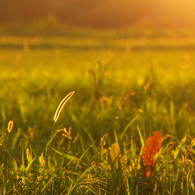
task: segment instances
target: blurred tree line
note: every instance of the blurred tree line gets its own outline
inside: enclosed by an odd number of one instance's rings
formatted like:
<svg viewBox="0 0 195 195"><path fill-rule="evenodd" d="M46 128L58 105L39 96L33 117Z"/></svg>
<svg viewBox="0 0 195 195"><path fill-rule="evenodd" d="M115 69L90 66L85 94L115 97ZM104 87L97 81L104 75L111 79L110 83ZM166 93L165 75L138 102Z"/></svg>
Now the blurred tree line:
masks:
<svg viewBox="0 0 195 195"><path fill-rule="evenodd" d="M150 0L146 1L140 0L69 0L41 0L37 1L25 0L0 0L0 25L17 25L23 23L23 24L34 23L34 22L51 15L55 16L55 25L62 23L72 26L81 26L99 28L114 28L127 27L139 24L148 27L156 28L176 26L182 26L190 17L192 19L195 14L189 3L192 0L187 0L182 4L182 0L172 0L171 2L167 0ZM186 14L186 9L190 16L189 18ZM193 24L194 20L190 22Z"/></svg>

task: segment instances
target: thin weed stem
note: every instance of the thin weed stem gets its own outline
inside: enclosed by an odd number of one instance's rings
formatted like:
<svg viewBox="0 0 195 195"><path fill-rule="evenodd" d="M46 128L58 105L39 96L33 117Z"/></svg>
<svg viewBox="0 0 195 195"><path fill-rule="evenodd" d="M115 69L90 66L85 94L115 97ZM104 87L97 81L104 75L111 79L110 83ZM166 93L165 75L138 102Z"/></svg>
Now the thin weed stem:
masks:
<svg viewBox="0 0 195 195"><path fill-rule="evenodd" d="M53 134L55 127L56 122L54 122L53 125L50 137L49 141L47 143L45 151L45 159L46 161L48 149L53 140L54 137Z"/></svg>
<svg viewBox="0 0 195 195"><path fill-rule="evenodd" d="M65 105L68 101L73 95L76 92L74 91L71 92L63 98L59 105L58 106L55 112L54 117L54 121L50 137L49 141L47 143L45 150L45 161L46 163L48 149L53 140L57 133L54 134L55 125L58 119L61 112Z"/></svg>
<svg viewBox="0 0 195 195"><path fill-rule="evenodd" d="M5 160L6 147L7 147L9 139L9 135L13 128L14 123L13 120L10 120L8 124L7 129L8 133L6 141L5 146L3 157L3 163L5 164L4 160Z"/></svg>

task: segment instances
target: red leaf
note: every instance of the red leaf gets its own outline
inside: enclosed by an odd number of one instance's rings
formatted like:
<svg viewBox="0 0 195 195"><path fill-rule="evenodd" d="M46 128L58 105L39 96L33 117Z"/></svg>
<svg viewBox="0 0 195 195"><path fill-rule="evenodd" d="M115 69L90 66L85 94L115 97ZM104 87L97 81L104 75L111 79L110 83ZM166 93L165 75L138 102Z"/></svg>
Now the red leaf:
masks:
<svg viewBox="0 0 195 195"><path fill-rule="evenodd" d="M142 160L145 170L145 177L150 177L154 169L155 165L157 159L154 159L154 155L159 151L162 145L162 136L160 132L158 131L157 131L153 133L153 136L147 138L145 146L143 147Z"/></svg>

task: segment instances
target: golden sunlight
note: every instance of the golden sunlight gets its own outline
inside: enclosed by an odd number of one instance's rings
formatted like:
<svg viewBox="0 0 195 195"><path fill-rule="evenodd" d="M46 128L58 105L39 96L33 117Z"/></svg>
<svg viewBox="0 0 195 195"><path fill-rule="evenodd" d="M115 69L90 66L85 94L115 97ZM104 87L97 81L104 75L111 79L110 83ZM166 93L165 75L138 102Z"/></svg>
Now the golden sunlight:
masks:
<svg viewBox="0 0 195 195"><path fill-rule="evenodd" d="M105 1L95 0L93 2L90 0L71 0L73 1L65 0L51 0L49 1L43 0L34 4L30 1L12 0L12 4L6 1L2 2L0 8L0 24L13 24L26 23L39 21L40 25L40 19L45 18L49 15L54 15L58 19L54 21L65 23L70 26L92 27L99 28L107 28L126 27L138 25L143 25L153 27L173 27L171 28L195 27L195 0L157 0L150 0L146 1L140 0L132 1L134 0L109 0Z"/></svg>

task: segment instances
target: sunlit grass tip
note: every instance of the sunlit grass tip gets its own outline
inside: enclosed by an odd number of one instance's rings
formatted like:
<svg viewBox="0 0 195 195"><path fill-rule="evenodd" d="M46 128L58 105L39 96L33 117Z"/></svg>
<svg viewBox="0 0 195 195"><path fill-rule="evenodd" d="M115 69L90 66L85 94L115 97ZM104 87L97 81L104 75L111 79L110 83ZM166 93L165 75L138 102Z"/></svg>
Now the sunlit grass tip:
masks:
<svg viewBox="0 0 195 195"><path fill-rule="evenodd" d="M7 131L10 133L11 132L13 128L14 122L13 120L10 120L7 127Z"/></svg>
<svg viewBox="0 0 195 195"><path fill-rule="evenodd" d="M62 110L65 105L70 98L72 97L75 92L76 91L73 91L71 92L63 98L63 99L58 106L54 115L54 122L56 122L57 121Z"/></svg>

